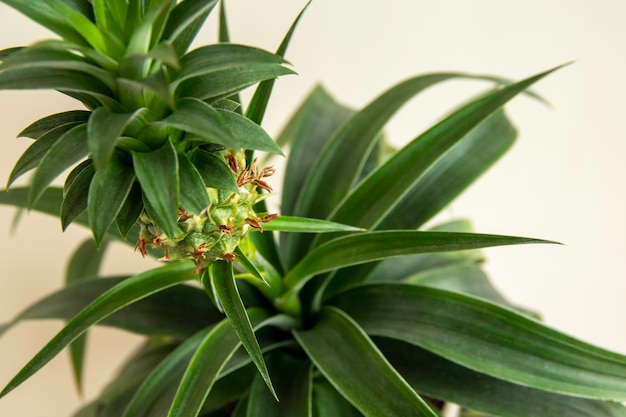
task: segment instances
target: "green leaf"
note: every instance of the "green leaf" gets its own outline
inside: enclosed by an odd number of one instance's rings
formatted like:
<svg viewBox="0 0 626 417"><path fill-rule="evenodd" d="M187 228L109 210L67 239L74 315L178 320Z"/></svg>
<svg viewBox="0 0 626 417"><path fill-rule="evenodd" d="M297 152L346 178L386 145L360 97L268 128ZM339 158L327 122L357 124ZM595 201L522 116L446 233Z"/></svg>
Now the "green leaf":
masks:
<svg viewBox="0 0 626 417"><path fill-rule="evenodd" d="M197 33L217 3L217 0L183 0L176 4L171 12L163 34L163 39L167 39L173 44L178 55L182 55L187 49L195 37Z"/></svg>
<svg viewBox="0 0 626 417"><path fill-rule="evenodd" d="M207 187L230 191L237 192L238 188L234 173L228 166L222 156L214 153L205 151L196 147L189 156L191 161L199 172L204 182Z"/></svg>
<svg viewBox="0 0 626 417"><path fill-rule="evenodd" d="M253 149L283 155L281 149L267 133L264 129L249 119L234 112L218 109L218 112L222 115L223 119L230 129L235 135L241 146L246 149Z"/></svg>
<svg viewBox="0 0 626 417"><path fill-rule="evenodd" d="M331 385L326 381L321 379L319 380L315 380L313 387L313 402L314 406L313 411L313 417L362 417L362 415Z"/></svg>
<svg viewBox="0 0 626 417"><path fill-rule="evenodd" d="M403 284L372 284L354 288L334 297L330 302L354 318L368 334L393 338L417 345L468 368L500 379L535 388L563 394L591 398L623 401L626 397L626 357L590 345L563 334L516 312L476 298L437 289Z"/></svg>
<svg viewBox="0 0 626 417"><path fill-rule="evenodd" d="M312 329L304 331L295 331L294 335L309 357L319 370L344 397L365 415L374 417L401 416L437 416L394 369L359 326L342 311L332 308L324 308Z"/></svg>
<svg viewBox="0 0 626 417"><path fill-rule="evenodd" d="M284 280L286 285L296 291L300 288L312 277L318 274L340 268L384 259L420 253L455 251L505 245L537 243L554 243L543 240L508 236L464 233L413 231L378 231L351 235L335 239L316 248L301 260L287 275Z"/></svg>
<svg viewBox="0 0 626 417"><path fill-rule="evenodd" d="M210 270L211 278L211 284L220 303L233 328L252 360L273 396L277 397L275 392L266 367L260 347L256 338L249 318L247 314L236 285L231 262L219 261L212 265Z"/></svg>
<svg viewBox="0 0 626 417"><path fill-rule="evenodd" d="M185 209L196 215L206 209L211 203L208 194L207 187L204 182L201 175L193 164L184 154L178 153L178 160L180 183L181 190L185 190L180 195L180 205Z"/></svg>
<svg viewBox="0 0 626 417"><path fill-rule="evenodd" d="M230 129L222 114L211 106L197 99L191 98L187 98L180 100L177 104L177 109L170 115L158 123L173 127L192 134L197 137L197 140L202 140L211 143L218 143L228 147L236 148L241 146L238 139Z"/></svg>
<svg viewBox="0 0 626 417"><path fill-rule="evenodd" d="M96 244L99 245L111 225L121 210L135 180L134 170L122 162L119 158L114 156L101 171L96 171L91 182L88 193L88 211L89 225L93 233Z"/></svg>
<svg viewBox="0 0 626 417"><path fill-rule="evenodd" d="M263 380L258 374L253 383L248 398L247 411L247 416L252 417L310 417L312 406L312 366L310 361L293 357L285 352L277 351L268 355L267 364L270 372L274 377L276 390L280 403L273 397L266 388Z"/></svg>
<svg viewBox="0 0 626 417"><path fill-rule="evenodd" d="M91 159L87 159L76 166L70 173L65 180L65 184L63 187L63 202L61 205L61 226L64 232L73 220L87 209L89 198L89 188L95 172Z"/></svg>
<svg viewBox="0 0 626 417"><path fill-rule="evenodd" d="M614 417L626 416L626 409L622 405L555 394L514 384L481 374L455 364L425 350L396 340L381 338L373 339L379 348L392 364L415 390L426 395L459 404L465 407L499 417L530 417L534 416L549 417L595 417L599 416Z"/></svg>
<svg viewBox="0 0 626 417"><path fill-rule="evenodd" d="M229 44L216 44L195 49L181 58L181 72L173 79L172 88L177 97L195 97L202 100L215 101L221 98L227 98L245 88L264 80L271 79L282 75L293 74L293 71L283 66L284 59L268 52L255 48L241 45Z"/></svg>
<svg viewBox="0 0 626 417"><path fill-rule="evenodd" d="M36 141L32 143L20 157L16 163L9 176L7 183L7 188L17 179L22 175L38 166L52 146L65 134L70 130L80 125L79 123L68 123L49 130L39 137Z"/></svg>
<svg viewBox="0 0 626 417"><path fill-rule="evenodd" d="M65 277L65 281L66 285L76 282L92 279L97 277L105 250L104 245L99 251L91 239L86 239L71 257L66 270ZM81 394L83 389L82 383L83 369L87 334L86 332L69 345L70 357L74 378L79 394Z"/></svg>
<svg viewBox="0 0 626 417"><path fill-rule="evenodd" d="M490 167L509 149L515 140L517 133L515 129L502 111L496 111L472 130L458 143L433 164L392 209L379 224L376 228L383 229L395 229L416 228L420 226L446 206Z"/></svg>
<svg viewBox="0 0 626 417"><path fill-rule="evenodd" d="M245 269L253 276L265 285L268 286L270 285L263 276L262 274L252 261L251 261L243 250L238 246L235 250L235 252L238 256L238 262L242 264Z"/></svg>
<svg viewBox="0 0 626 417"><path fill-rule="evenodd" d="M348 225L323 220L290 216L282 216L282 215L262 225L265 231L279 231L288 232L311 233L351 232L365 231L365 229L355 227Z"/></svg>
<svg viewBox="0 0 626 417"><path fill-rule="evenodd" d="M127 279L103 294L78 314L40 351L30 361L9 383L0 394L2 398L35 373L53 358L64 348L93 325L125 306L156 292L195 278L193 271L193 263L181 262L171 264L148 271Z"/></svg>
<svg viewBox="0 0 626 417"><path fill-rule="evenodd" d="M162 147L154 151L146 153L132 153L135 172L138 180L141 185L145 200L149 203L155 221L164 231L171 240L178 235L179 229L176 221L178 213L179 189L178 159L172 143L168 140Z"/></svg>
<svg viewBox="0 0 626 417"><path fill-rule="evenodd" d="M145 109L139 109L132 113L126 113L122 114L112 113L103 108L96 108L90 116L87 130L89 149L92 158L97 171L104 169L112 156L117 141L131 121L142 113Z"/></svg>
<svg viewBox="0 0 626 417"><path fill-rule="evenodd" d="M37 200L50 183L61 173L86 156L88 152L87 145L87 127L84 123L73 128L67 132L53 144L44 156L35 172L30 190L29 199L29 207L32 207Z"/></svg>
<svg viewBox="0 0 626 417"><path fill-rule="evenodd" d="M250 101L248 109L246 113L247 118L260 125L262 121L270 99L274 84L273 78L260 83ZM284 57L288 48L289 44L298 24L311 2L309 0L296 18L285 35L275 55L282 57Z"/></svg>
<svg viewBox="0 0 626 417"><path fill-rule="evenodd" d="M342 222L350 221L354 225L369 228L375 227L406 194L427 169L440 157L457 143L471 130L515 96L560 67L557 67L514 84L494 91L463 107L441 121L407 145L356 187L352 193L334 210L331 220ZM327 149L333 149L332 145Z"/></svg>
<svg viewBox="0 0 626 417"><path fill-rule="evenodd" d="M92 112L81 110L75 110L55 114L44 117L32 123L16 136L21 137L28 137L34 139L38 139L50 131L58 127L63 125L83 122L87 122L91 113Z"/></svg>

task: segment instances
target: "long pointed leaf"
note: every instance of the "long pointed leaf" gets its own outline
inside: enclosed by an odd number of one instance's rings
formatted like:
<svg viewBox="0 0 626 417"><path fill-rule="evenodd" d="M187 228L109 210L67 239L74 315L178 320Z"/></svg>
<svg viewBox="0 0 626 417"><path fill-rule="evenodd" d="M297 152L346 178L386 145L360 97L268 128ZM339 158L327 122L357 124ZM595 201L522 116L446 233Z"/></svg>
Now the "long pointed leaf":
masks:
<svg viewBox="0 0 626 417"><path fill-rule="evenodd" d="M322 311L313 329L303 331L295 331L294 335L309 357L321 372L341 394L365 415L375 417L400 416L420 416L437 417L436 413L420 398L389 363L358 325L339 309L327 308Z"/></svg>
<svg viewBox="0 0 626 417"><path fill-rule="evenodd" d="M55 114L44 117L32 123L16 136L21 137L28 137L34 139L38 139L46 133L62 125L74 123L86 122L89 118L90 112L82 110L75 110Z"/></svg>
<svg viewBox="0 0 626 417"><path fill-rule="evenodd" d="M65 231L72 222L88 208L88 197L91 184L95 171L91 160L87 159L72 170L66 179L63 191L63 200L60 213L62 229Z"/></svg>
<svg viewBox="0 0 626 417"><path fill-rule="evenodd" d="M405 378L410 385L419 392L430 396L459 404L465 407L499 417L532 417L536 416L547 417L595 417L599 416L612 417L626 417L626 408L619 404L559 395L510 383L478 373L453 363L423 349L395 340L375 337L374 341L391 363Z"/></svg>
<svg viewBox="0 0 626 417"><path fill-rule="evenodd" d="M181 206L182 207L194 214L198 214L208 207L211 203L208 194L207 187L204 182L201 175L197 169L183 153L177 153L178 160L179 172L181 192L179 197Z"/></svg>
<svg viewBox="0 0 626 417"><path fill-rule="evenodd" d="M217 0L183 0L177 4L171 12L163 34L163 39L168 39L174 46L178 55L182 55L187 49L195 37L200 28L217 3Z"/></svg>
<svg viewBox="0 0 626 417"><path fill-rule="evenodd" d="M281 231L288 232L311 233L351 232L365 231L365 229L343 224L323 220L290 216L282 216L282 215L262 225L265 231Z"/></svg>
<svg viewBox="0 0 626 417"><path fill-rule="evenodd" d="M539 243L554 243L542 240L507 236L464 233L412 231L378 231L351 235L335 239L320 246L313 250L294 267L285 278L285 284L289 287L296 290L302 287L313 276L324 272L328 272L342 267L354 265L395 257L420 253L455 251L505 245Z"/></svg>
<svg viewBox="0 0 626 417"><path fill-rule="evenodd" d="M267 133L264 129L249 119L234 112L223 110L218 110L229 127L232 132L236 132L236 137L242 147L246 149L250 149L264 151L276 154L282 155L281 149Z"/></svg>
<svg viewBox="0 0 626 417"><path fill-rule="evenodd" d="M194 265L186 262L171 264L139 274L122 282L99 297L77 315L38 353L28 363L8 384L0 394L1 398L21 384L46 364L64 348L90 327L125 306L161 290L196 278L193 273Z"/></svg>
<svg viewBox="0 0 626 417"><path fill-rule="evenodd" d="M626 356L607 351L565 335L525 316L488 302L456 293L436 289L400 284L371 284L349 290L332 299L331 303L340 308L356 320L368 334L394 338L414 344L476 371L512 382L557 393L592 398L624 401L626 397Z"/></svg>
<svg viewBox="0 0 626 417"><path fill-rule="evenodd" d="M276 396L260 347L256 338L249 318L246 312L245 307L238 292L233 273L232 264L224 261L219 261L211 266L211 284L224 311L237 335L256 366L270 391L275 398Z"/></svg>

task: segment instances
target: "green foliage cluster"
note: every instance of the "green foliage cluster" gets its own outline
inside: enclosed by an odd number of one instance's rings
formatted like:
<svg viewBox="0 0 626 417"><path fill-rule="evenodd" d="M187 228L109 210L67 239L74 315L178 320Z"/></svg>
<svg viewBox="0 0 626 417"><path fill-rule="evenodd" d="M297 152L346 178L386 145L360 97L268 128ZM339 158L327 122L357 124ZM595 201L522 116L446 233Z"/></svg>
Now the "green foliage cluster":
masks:
<svg viewBox="0 0 626 417"><path fill-rule="evenodd" d="M0 89L53 89L77 99L85 108L41 118L19 134L35 140L16 163L8 183L33 170L29 186L0 193L0 203L44 212L60 218L64 228L73 222L90 228L95 239L84 242L70 260L65 287L25 309L0 332L26 319L62 319L68 323L9 383L0 395L6 395L29 378L65 348L69 346L75 377L80 388L87 331L94 325L111 326L144 335L145 342L98 397L75 413L73 417L243 417L438 416L446 403L458 403L468 414L507 417L626 417L626 357L590 345L546 327L526 311L507 302L491 285L481 266L484 259L478 249L491 246L549 242L534 239L473 233L467 221L454 221L426 230L422 227L508 150L517 135L502 106L554 70L513 83L496 77L454 73L422 74L393 86L358 112L340 105L321 86L314 89L295 112L276 142L260 127L276 77L294 73L283 59L300 14L275 53L229 42L224 5L220 4L220 43L188 50L194 37L216 5L218 0L1 0L61 37L0 52ZM382 132L389 119L409 100L432 85L458 78L486 80L497 85L461 106L399 150L388 147ZM148 256L162 257L168 263L130 277L101 277L98 268L109 241L125 242ZM272 167L261 168L253 152L280 154L288 153L278 217L266 210ZM242 104L238 92L258 84L250 102ZM53 180L71 167L63 188L50 186Z"/></svg>

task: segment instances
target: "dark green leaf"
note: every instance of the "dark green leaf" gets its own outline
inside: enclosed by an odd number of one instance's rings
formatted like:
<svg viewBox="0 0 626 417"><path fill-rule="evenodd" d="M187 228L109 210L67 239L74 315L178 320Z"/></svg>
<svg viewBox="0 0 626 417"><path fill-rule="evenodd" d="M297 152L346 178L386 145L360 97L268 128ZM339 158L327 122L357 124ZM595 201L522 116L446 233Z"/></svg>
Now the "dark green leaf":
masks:
<svg viewBox="0 0 626 417"><path fill-rule="evenodd" d="M30 377L53 358L64 348L90 327L125 306L159 291L195 278L193 272L194 264L185 262L180 262L167 265L139 274L120 283L103 294L78 314L38 353L31 360L9 383L0 394L0 397L4 396Z"/></svg>
<svg viewBox="0 0 626 417"><path fill-rule="evenodd" d="M340 222L350 222L355 225L368 228L374 227L391 211L398 201L402 199L429 166L457 143L476 126L518 94L536 82L560 67L558 67L514 84L497 90L482 97L456 111L410 143L397 153L359 185L336 209L330 219ZM330 145L327 149L334 148Z"/></svg>
<svg viewBox="0 0 626 417"><path fill-rule="evenodd" d="M276 154L282 154L281 149L267 133L264 129L249 119L234 112L223 110L218 110L226 123L243 148L264 151Z"/></svg>
<svg viewBox="0 0 626 417"><path fill-rule="evenodd" d="M274 398L267 389L263 380L259 375L254 379L248 399L247 412L247 417L310 417L310 412L312 408L312 365L310 361L296 358L283 352L277 351L269 354L267 361L268 368L275 381L275 386L279 401Z"/></svg>
<svg viewBox="0 0 626 417"><path fill-rule="evenodd" d="M136 223L144 208L142 196L141 187L139 183L136 180L132 185L124 203L115 220L119 232L122 237L126 238L130 230Z"/></svg>
<svg viewBox="0 0 626 417"><path fill-rule="evenodd" d="M235 248L235 252L238 256L237 261L242 264L245 269L253 276L265 285L269 286L269 284L255 265L241 249L240 247Z"/></svg>
<svg viewBox="0 0 626 417"><path fill-rule="evenodd" d="M37 200L50 183L61 173L86 156L88 152L87 145L87 127L84 123L68 131L55 142L41 160L33 178L29 196L29 207L32 207Z"/></svg>
<svg viewBox="0 0 626 417"><path fill-rule="evenodd" d="M25 173L33 169L39 165L46 154L55 143L60 140L63 135L73 128L78 126L80 123L68 123L49 130L40 136L36 141L32 143L20 157L16 163L9 176L7 183L7 188L18 178Z"/></svg>
<svg viewBox="0 0 626 417"><path fill-rule="evenodd" d="M196 215L206 209L211 203L208 194L207 188L200 174L196 168L184 154L178 153L178 161L181 191L180 196L180 205L185 209Z"/></svg>
<svg viewBox="0 0 626 417"><path fill-rule="evenodd" d="M141 185L145 202L150 206L154 220L171 240L178 235L179 229L176 221L178 213L179 189L178 159L174 148L169 139L163 146L155 151L144 153L135 152L132 154L135 172L138 180Z"/></svg>
<svg viewBox="0 0 626 417"><path fill-rule="evenodd" d="M163 39L167 39L172 42L178 55L182 55L187 49L195 37L198 31L210 13L217 3L217 0L183 0L177 4L171 12L163 34Z"/></svg>
<svg viewBox="0 0 626 417"><path fill-rule="evenodd" d="M570 395L601 399L623 401L626 397L626 357L587 344L549 328L539 322L510 310L476 298L437 289L401 284L373 284L360 286L336 296L331 302L355 319L368 334L393 338L414 344L471 369L504 380L548 391Z"/></svg>
<svg viewBox="0 0 626 417"><path fill-rule="evenodd" d="M231 130L221 113L209 105L197 99L191 98L187 98L180 100L177 104L177 109L169 116L164 119L159 123L176 128L194 135L198 140L202 140L211 143L218 143L233 148L240 147L239 141Z"/></svg>
<svg viewBox="0 0 626 417"><path fill-rule="evenodd" d="M207 187L236 192L238 189L234 173L228 166L222 156L196 148L190 155L190 159L200 174L204 182Z"/></svg>
<svg viewBox="0 0 626 417"><path fill-rule="evenodd" d="M285 278L285 284L292 289L300 289L312 276L347 266L370 262L383 259L420 253L455 251L505 245L537 243L554 243L546 241L535 239L506 236L465 233L410 231L378 231L351 235L335 239L316 248L301 260L288 274Z"/></svg>
<svg viewBox="0 0 626 417"><path fill-rule="evenodd" d="M460 141L431 166L384 218L376 228L381 229L399 229L416 228L420 226L447 205L503 155L512 145L517 135L516 131L502 111L496 111L472 130Z"/></svg>
<svg viewBox="0 0 626 417"><path fill-rule="evenodd" d="M94 236L95 243L99 245L111 225L117 216L123 206L135 179L133 169L122 162L119 158L114 156L101 171L96 171L89 188L88 199L88 212L89 224Z"/></svg>
<svg viewBox="0 0 626 417"><path fill-rule="evenodd" d="M453 402L468 408L484 412L490 415L502 417L532 417L536 416L547 417L595 417L599 416L614 417L622 417L626 415L626 408L618 404L559 395L506 382L462 367L425 350L399 341L383 338L375 338L374 341L391 363L405 378L410 385L419 392L437 398Z"/></svg>
<svg viewBox="0 0 626 417"><path fill-rule="evenodd" d="M87 122L91 113L89 111L79 110L74 110L55 114L45 117L34 122L17 135L19 137L28 137L34 139L38 139L46 133L60 126L74 123Z"/></svg>
<svg viewBox="0 0 626 417"><path fill-rule="evenodd" d="M263 357L260 347L256 338L250 321L238 291L233 273L233 268L231 263L224 261L218 261L212 265L210 270L212 290L214 291L220 303L234 330L259 371L269 389L274 397L276 397Z"/></svg>
<svg viewBox="0 0 626 417"><path fill-rule="evenodd" d="M400 416L424 416L437 417L436 413L420 398L389 363L358 325L339 309L325 308L320 314L314 327L310 330L293 332L295 337L319 370L348 401L367 416L377 417Z"/></svg>

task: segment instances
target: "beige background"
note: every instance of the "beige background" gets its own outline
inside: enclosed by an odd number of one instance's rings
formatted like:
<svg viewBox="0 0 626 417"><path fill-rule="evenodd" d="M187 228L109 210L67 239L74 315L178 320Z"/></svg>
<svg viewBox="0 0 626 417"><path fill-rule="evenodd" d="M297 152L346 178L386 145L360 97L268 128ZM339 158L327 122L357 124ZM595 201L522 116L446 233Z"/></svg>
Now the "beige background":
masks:
<svg viewBox="0 0 626 417"><path fill-rule="evenodd" d="M552 110L522 96L509 106L510 114L522 133L515 148L490 173L461 197L445 215L472 217L479 232L533 236L561 241L567 245L488 249L489 268L496 283L512 301L542 311L549 324L602 346L626 353L626 308L623 301L626 290L624 183L626 176L626 126L624 116L626 57L626 3L616 0L527 0L523 1L457 0L430 2L392 0L385 3L371 0L315 0L293 41L289 57L300 75L280 80L267 120L267 129L273 134L316 81L322 80L338 99L351 106L362 106L387 87L413 74L431 71L458 70L498 74L518 79L571 60L577 62L539 83L536 89L553 103ZM9 233L13 210L0 206L0 323L9 320L18 310L61 285L65 259L87 232L73 227L63 235L55 220L34 213L23 220L15 236ZM64 416L77 406L65 352L29 381L0 402L0 417ZM30 122L47 114L77 107L72 101L54 93L1 91L0 96L0 130L3 150L0 154L0 182L4 182L14 162L30 141L13 137ZM288 0L230 0L229 5L233 40L274 49L304 1ZM447 110L483 87L483 83L453 82L429 91L410 103L388 128L391 137L400 142L410 139ZM0 341L0 384L4 385L60 327L60 323L28 323L11 330ZM108 329L93 331L87 367L86 399L94 396L138 338ZM46 32L0 3L0 48L23 44L48 36ZM110 273L138 271L150 266L121 246L108 255L105 270ZM215 30L213 20L198 41L213 42Z"/></svg>

